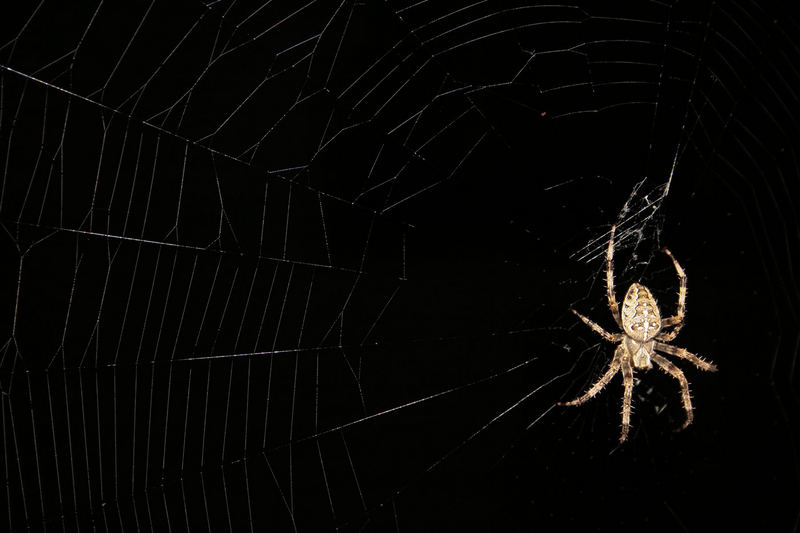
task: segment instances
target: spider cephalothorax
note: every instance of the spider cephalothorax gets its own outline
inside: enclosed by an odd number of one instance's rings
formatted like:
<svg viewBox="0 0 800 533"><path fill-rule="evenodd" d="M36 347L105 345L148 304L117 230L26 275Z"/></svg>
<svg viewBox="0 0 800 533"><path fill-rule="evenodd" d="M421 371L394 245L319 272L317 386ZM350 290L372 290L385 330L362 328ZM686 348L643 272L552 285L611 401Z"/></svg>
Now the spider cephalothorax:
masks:
<svg viewBox="0 0 800 533"><path fill-rule="evenodd" d="M655 299L647 286L634 282L626 293L620 313L614 290L613 257L615 227L612 227L607 252L607 263L606 274L608 303L613 317L623 333L610 333L591 320L572 309L577 316L596 332L611 342L619 343L609 367L602 377L583 396L561 405L578 405L597 395L619 370L622 374L624 387L620 443L626 440L629 429L634 369L649 370L655 364L678 380L681 386L681 396L687 419L680 430L692 423L693 413L688 381L681 370L658 352L669 354L689 361L702 370L716 371L716 367L698 356L668 343L676 337L684 322L687 278L682 268L668 250L663 250L672 260L680 281L677 312L675 316L662 319ZM666 328L672 328L671 331L661 332Z"/></svg>

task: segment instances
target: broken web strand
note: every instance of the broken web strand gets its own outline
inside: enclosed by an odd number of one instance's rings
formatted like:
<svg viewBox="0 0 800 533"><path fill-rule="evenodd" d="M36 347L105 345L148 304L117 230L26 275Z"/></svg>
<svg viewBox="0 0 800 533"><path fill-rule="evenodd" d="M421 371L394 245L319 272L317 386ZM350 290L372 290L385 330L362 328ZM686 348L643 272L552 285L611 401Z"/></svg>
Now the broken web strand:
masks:
<svg viewBox="0 0 800 533"><path fill-rule="evenodd" d="M669 194L675 172L682 154L690 144L690 139L696 128L701 122L700 115L694 107L698 78L701 72L702 60L707 49L714 4L710 4L705 20L701 23L703 28L702 38L696 50L692 51L694 71L690 81L685 102L683 115L678 129L679 137L675 144L673 157L664 183L655 186L645 194L643 190L649 180L647 174L633 186L629 196L617 215L616 220L617 232L615 240L618 244L634 236L638 247L644 237L644 229L653 223L658 226L655 230L656 240L661 231L662 220L657 219L662 207ZM659 106L665 79L666 60L671 26L673 22L673 4L667 8L663 45L663 51L659 68L656 96L654 100L646 163L646 167L650 166L654 151L654 140L659 117ZM573 259L584 262L593 262L604 256L610 233L605 232L571 255ZM690 117L690 111L697 113L690 128L686 130ZM656 179L665 172L661 169L655 168Z"/></svg>

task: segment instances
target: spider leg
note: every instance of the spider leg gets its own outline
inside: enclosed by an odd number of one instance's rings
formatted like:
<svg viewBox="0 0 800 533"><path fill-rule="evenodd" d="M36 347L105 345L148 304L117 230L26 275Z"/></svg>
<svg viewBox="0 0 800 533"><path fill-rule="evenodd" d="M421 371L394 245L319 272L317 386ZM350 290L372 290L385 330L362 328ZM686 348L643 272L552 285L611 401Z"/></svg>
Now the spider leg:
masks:
<svg viewBox="0 0 800 533"><path fill-rule="evenodd" d="M654 347L657 350L689 361L702 370L716 372L717 368L714 364L706 361L699 356L690 352L685 349L674 346L661 342L656 341Z"/></svg>
<svg viewBox="0 0 800 533"><path fill-rule="evenodd" d="M613 262L614 242L614 238L616 226L612 226L606 257L607 255L606 282L607 280L607 295L609 307L613 317L617 324L622 328L622 323L619 310L619 305L616 299L614 285L614 266Z"/></svg>
<svg viewBox="0 0 800 533"><path fill-rule="evenodd" d="M586 391L583 395L571 401L565 402L559 402L559 405L570 406L580 405L596 395L598 393L607 385L620 368L620 356L622 348L620 345L617 349L607 371L594 383L590 389Z"/></svg>
<svg viewBox="0 0 800 533"><path fill-rule="evenodd" d="M661 327L664 328L671 326L676 326L673 330L661 335L662 340L669 341L673 340L683 326L685 314L687 294L687 277L683 269L669 250L665 248L664 252L669 256L673 263L679 279L680 284L678 296L677 314L671 317L664 318L661 323Z"/></svg>
<svg viewBox="0 0 800 533"><path fill-rule="evenodd" d="M693 420L693 411L688 381L681 370L667 359L657 354L653 353L650 359L657 364L661 369L670 374L678 380L681 386L681 395L684 409L686 413L686 420L679 430L685 429Z"/></svg>
<svg viewBox="0 0 800 533"><path fill-rule="evenodd" d="M622 411L622 424L621 433L619 441L621 443L627 439L630 425L632 394L634 382L633 377L634 373L629 354L625 353L621 358L621 367L624 389Z"/></svg>
<svg viewBox="0 0 800 533"><path fill-rule="evenodd" d="M597 333L610 342L617 342L622 339L624 335L621 333L613 334L608 332L596 323L590 319L582 315L574 309L569 309Z"/></svg>
<svg viewBox="0 0 800 533"><path fill-rule="evenodd" d="M660 333L653 338L660 341L669 342L675 339L677 335L680 328L673 329L675 330ZM662 320L662 328L669 327L663 325L663 324L667 319Z"/></svg>

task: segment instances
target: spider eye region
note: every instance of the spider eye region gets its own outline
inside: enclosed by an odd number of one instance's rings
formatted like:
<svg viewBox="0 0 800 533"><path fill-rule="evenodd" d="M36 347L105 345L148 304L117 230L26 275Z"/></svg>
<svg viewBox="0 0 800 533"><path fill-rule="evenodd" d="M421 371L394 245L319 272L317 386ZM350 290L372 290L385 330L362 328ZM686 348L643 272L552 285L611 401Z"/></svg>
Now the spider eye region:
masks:
<svg viewBox="0 0 800 533"><path fill-rule="evenodd" d="M624 332L631 338L640 342L653 338L661 330L661 316L655 299L647 287L637 283L633 283L627 292L622 307L622 319Z"/></svg>

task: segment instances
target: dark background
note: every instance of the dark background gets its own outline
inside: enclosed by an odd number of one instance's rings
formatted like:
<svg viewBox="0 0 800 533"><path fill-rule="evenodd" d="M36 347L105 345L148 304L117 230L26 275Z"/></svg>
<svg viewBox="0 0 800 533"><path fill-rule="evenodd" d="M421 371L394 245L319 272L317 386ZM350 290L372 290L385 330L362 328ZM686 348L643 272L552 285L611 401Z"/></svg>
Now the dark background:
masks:
<svg viewBox="0 0 800 533"><path fill-rule="evenodd" d="M757 2L613 2L542 6L520 2L311 2L156 2L120 6L45 2L2 14L0 96L1 338L3 517L1 528L13 531L553 531L699 531L756 528L761 531L797 531L800 524L797 259L800 255L798 133L800 121L798 23L784 6ZM665 315L674 312L677 277L661 249L668 245L689 274L688 323L674 343L716 362L719 373L703 373L681 362L692 387L696 420L685 432L677 382L657 371L637 375L631 439L617 447L622 389L619 376L593 401L575 409L555 405L578 395L605 369L614 350L568 312L571 306L612 329L605 298L603 253L612 223L618 225L617 284L620 295L635 280L652 287Z"/></svg>

